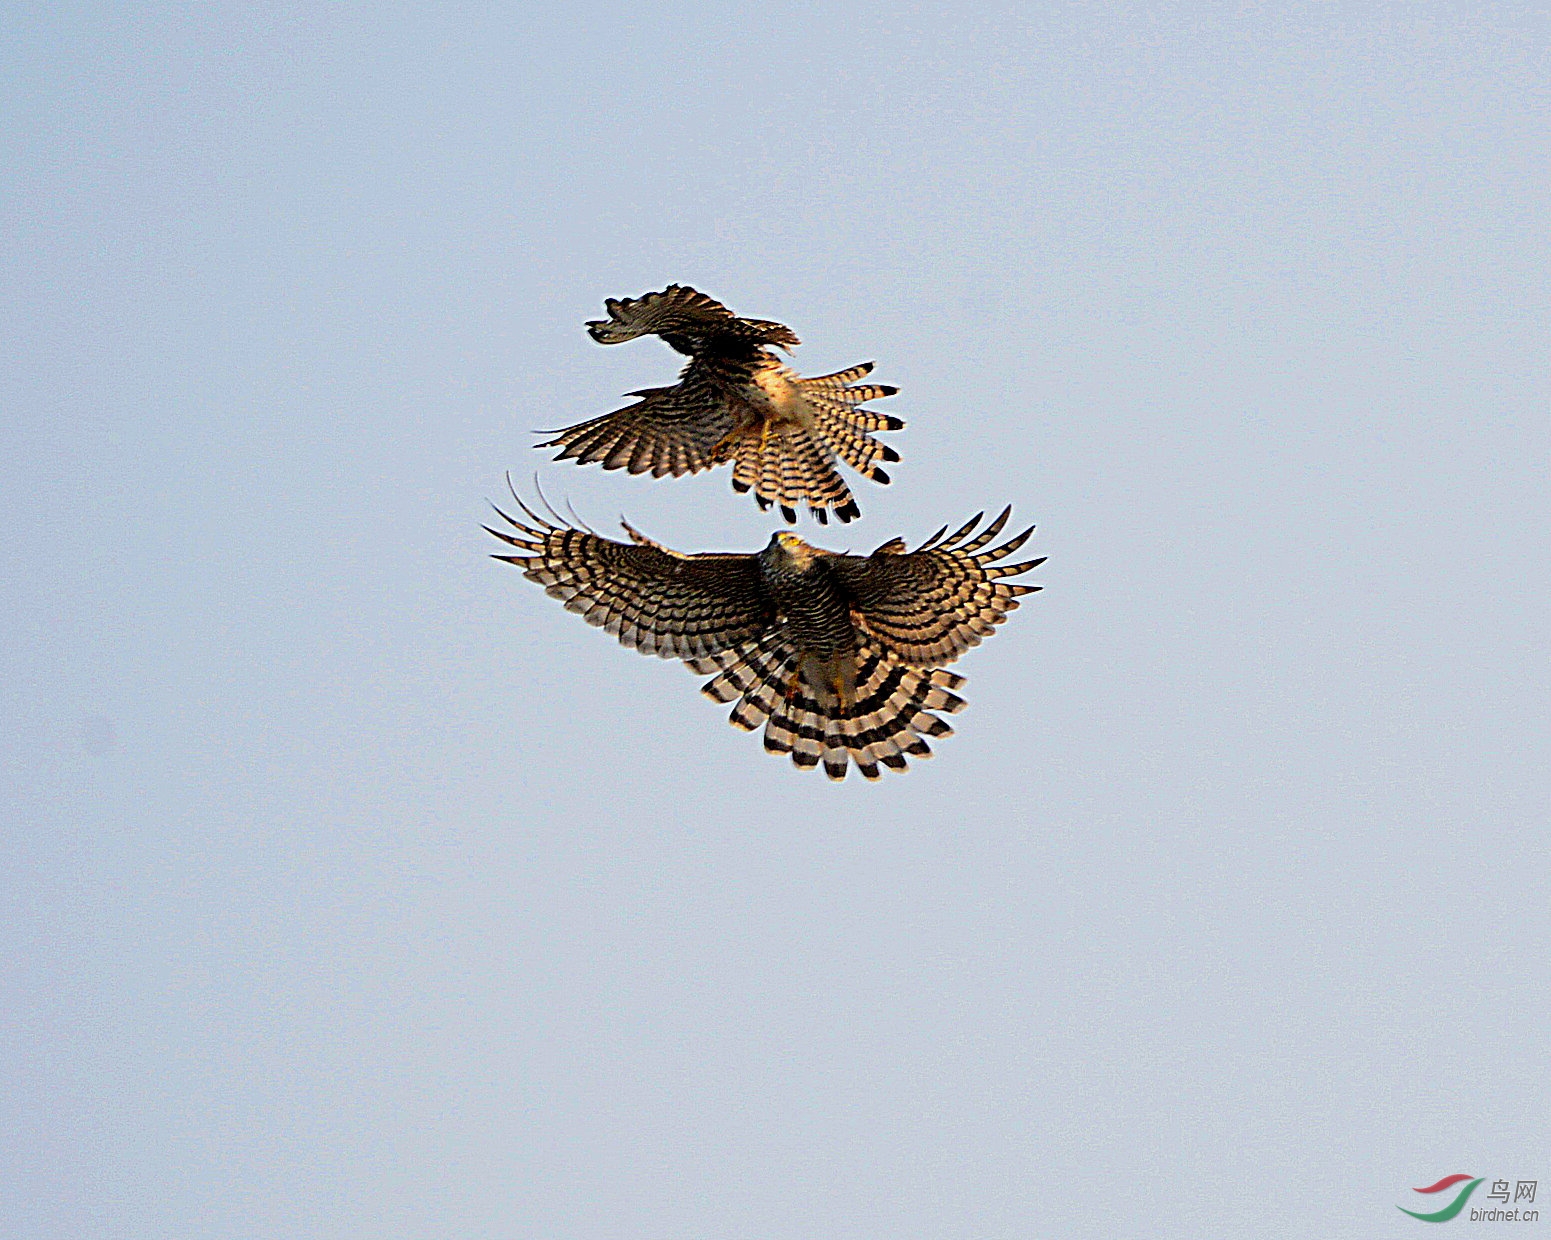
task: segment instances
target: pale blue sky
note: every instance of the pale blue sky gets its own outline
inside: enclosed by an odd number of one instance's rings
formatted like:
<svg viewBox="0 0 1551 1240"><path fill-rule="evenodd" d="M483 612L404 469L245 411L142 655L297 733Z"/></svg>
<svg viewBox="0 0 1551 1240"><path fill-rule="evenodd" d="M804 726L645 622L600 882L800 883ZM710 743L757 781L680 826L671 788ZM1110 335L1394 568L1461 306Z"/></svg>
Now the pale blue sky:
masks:
<svg viewBox="0 0 1551 1240"><path fill-rule="evenodd" d="M1451 1173L1550 1181L1547 524L1551 17L1537 5L815 5L651 7L11 5L0 19L5 359L0 366L0 476L11 526L0 568L0 814L4 814L0 1232L13 1237L878 1237L1414 1237L1411 1189ZM726 724L682 668L623 650L497 562L480 527L508 469L603 529L619 515L680 548L754 550L776 526L719 473L664 483L546 463L528 433L603 412L677 367L658 341L602 350L581 329L603 304L674 280L795 328L808 374L874 358L906 427L892 487L857 484L864 520L813 541L860 550L1013 502L1048 587L959 665L969 705L935 759L875 785L799 773Z"/></svg>

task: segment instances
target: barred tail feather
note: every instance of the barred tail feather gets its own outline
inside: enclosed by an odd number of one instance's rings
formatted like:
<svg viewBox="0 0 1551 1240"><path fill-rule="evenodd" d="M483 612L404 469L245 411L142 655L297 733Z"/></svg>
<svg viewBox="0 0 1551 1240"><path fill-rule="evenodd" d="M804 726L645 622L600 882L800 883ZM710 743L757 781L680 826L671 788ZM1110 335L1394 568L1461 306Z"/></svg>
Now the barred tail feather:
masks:
<svg viewBox="0 0 1551 1240"><path fill-rule="evenodd" d="M805 393L810 408L832 413L849 427L854 427L858 430L903 430L904 420L887 413L876 413L872 410L856 410L835 400L826 400L821 396Z"/></svg>
<svg viewBox="0 0 1551 1240"><path fill-rule="evenodd" d="M855 730L855 719L844 711L838 712L831 711L825 719L825 733L822 759L826 774L833 780L843 779L846 774L848 761L853 757L864 777L878 778L877 767L866 758L866 747L857 742Z"/></svg>
<svg viewBox="0 0 1551 1240"><path fill-rule="evenodd" d="M893 448L879 443L865 432L855 428L835 413L820 408L816 413L815 424L827 447L848 465L873 481L883 484L890 482L889 475L878 466L878 461L893 462L899 460L899 455Z"/></svg>
<svg viewBox="0 0 1551 1240"><path fill-rule="evenodd" d="M900 430L904 424L899 418L858 407L869 401L897 394L897 387L877 383L857 384L853 381L862 378L872 370L873 364L868 362L834 374L797 379L797 383L810 405L827 409L862 430Z"/></svg>
<svg viewBox="0 0 1551 1240"><path fill-rule="evenodd" d="M809 388L824 390L844 391L860 379L869 375L876 365L871 361L857 364L844 370L824 375L807 377L800 379L802 385Z"/></svg>
<svg viewBox="0 0 1551 1240"><path fill-rule="evenodd" d="M774 427L761 426L748 431L731 444L729 450L734 460L733 489L741 493L752 490L762 510L778 503L787 522L795 522L797 505L805 503L816 521L826 524L831 511L842 523L861 515L848 486L835 469L835 454L826 443L795 424Z"/></svg>
<svg viewBox="0 0 1551 1240"><path fill-rule="evenodd" d="M905 424L902 419L872 410L856 407L828 395L804 391L804 398L812 409L826 411L836 415L843 421L859 430L870 431L888 431L902 429Z"/></svg>
<svg viewBox="0 0 1551 1240"><path fill-rule="evenodd" d="M813 685L799 672L801 654L781 637L768 637L690 664L698 673L717 672L701 690L715 701L736 703L728 719L748 732L763 726L766 751L790 754L795 765L806 770L822 764L831 779L843 779L851 763L870 781L879 777L881 766L900 771L907 769L908 757L928 758L932 752L927 739L951 736L952 728L937 715L962 710L966 702L954 692L964 679L948 671L910 667L882 648L864 647L855 657L855 689L842 700L825 688Z"/></svg>
<svg viewBox="0 0 1551 1240"><path fill-rule="evenodd" d="M821 394L831 400L850 406L857 406L870 400L884 398L898 393L898 388L891 385L873 383L857 385L854 381L870 374L874 364L870 362L827 375L800 378L796 381L805 390L805 394Z"/></svg>
<svg viewBox="0 0 1551 1240"><path fill-rule="evenodd" d="M799 691L782 699L766 724L764 743L767 752L790 752L793 763L801 769L811 769L817 766L824 754L825 719L820 704L811 697Z"/></svg>

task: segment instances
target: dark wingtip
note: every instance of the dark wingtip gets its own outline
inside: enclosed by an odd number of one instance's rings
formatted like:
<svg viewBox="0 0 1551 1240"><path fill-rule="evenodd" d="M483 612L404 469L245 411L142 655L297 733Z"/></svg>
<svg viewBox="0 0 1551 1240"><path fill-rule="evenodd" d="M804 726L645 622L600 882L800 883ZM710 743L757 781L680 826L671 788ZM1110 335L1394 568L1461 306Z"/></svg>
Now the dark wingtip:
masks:
<svg viewBox="0 0 1551 1240"><path fill-rule="evenodd" d="M827 525L829 513L827 509L821 508L812 508L810 511L814 519L821 525Z"/></svg>
<svg viewBox="0 0 1551 1240"><path fill-rule="evenodd" d="M900 389L894 385L879 385L882 397L897 395Z"/></svg>
<svg viewBox="0 0 1551 1240"><path fill-rule="evenodd" d="M783 518L790 524L795 524L797 517L796 510L783 503L780 507Z"/></svg>
<svg viewBox="0 0 1551 1240"><path fill-rule="evenodd" d="M904 421L900 418L888 415L882 429L891 431L903 429L905 425Z"/></svg>
<svg viewBox="0 0 1551 1240"><path fill-rule="evenodd" d="M875 466L870 475L871 479L878 483L886 485L890 483L891 479L888 473L881 469Z"/></svg>
<svg viewBox="0 0 1551 1240"><path fill-rule="evenodd" d="M881 454L881 459L888 462L897 462L901 459L899 453L891 447L883 444Z"/></svg>

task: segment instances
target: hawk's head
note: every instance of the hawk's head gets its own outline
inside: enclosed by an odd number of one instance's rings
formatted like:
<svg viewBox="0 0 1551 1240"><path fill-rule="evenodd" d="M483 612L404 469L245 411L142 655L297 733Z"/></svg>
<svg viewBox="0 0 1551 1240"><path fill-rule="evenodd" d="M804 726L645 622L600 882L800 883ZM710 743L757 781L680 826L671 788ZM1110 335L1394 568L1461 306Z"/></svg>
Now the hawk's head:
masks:
<svg viewBox="0 0 1551 1240"><path fill-rule="evenodd" d="M791 531L779 531L773 534L764 554L788 571L804 572L824 553L807 543Z"/></svg>

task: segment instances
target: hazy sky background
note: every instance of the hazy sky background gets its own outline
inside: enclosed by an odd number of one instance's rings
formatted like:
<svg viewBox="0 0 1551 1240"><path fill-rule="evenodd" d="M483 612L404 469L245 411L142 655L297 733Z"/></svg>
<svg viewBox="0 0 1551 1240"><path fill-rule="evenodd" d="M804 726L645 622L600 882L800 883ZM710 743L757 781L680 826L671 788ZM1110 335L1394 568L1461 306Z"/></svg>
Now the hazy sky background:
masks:
<svg viewBox="0 0 1551 1240"><path fill-rule="evenodd" d="M7 499L0 653L1 1230L7 1237L982 1238L1154 1236L1416 1237L1414 1188L1455 1172L1551 1185L1548 558L1551 20L1543 6L1466 4L838 6L8 5L0 19L4 314L0 484ZM856 551L1014 502L1047 588L961 664L969 705L933 760L873 785L798 772L728 725L683 668L620 649L499 562L480 526L508 471L605 529L620 515L681 549L755 550L777 526L718 473L657 483L544 462L530 433L616 408L626 390L671 382L678 360L656 340L602 350L581 329L603 304L674 280L796 329L807 374L874 358L907 425L892 487L856 482L863 521L805 535Z"/></svg>

